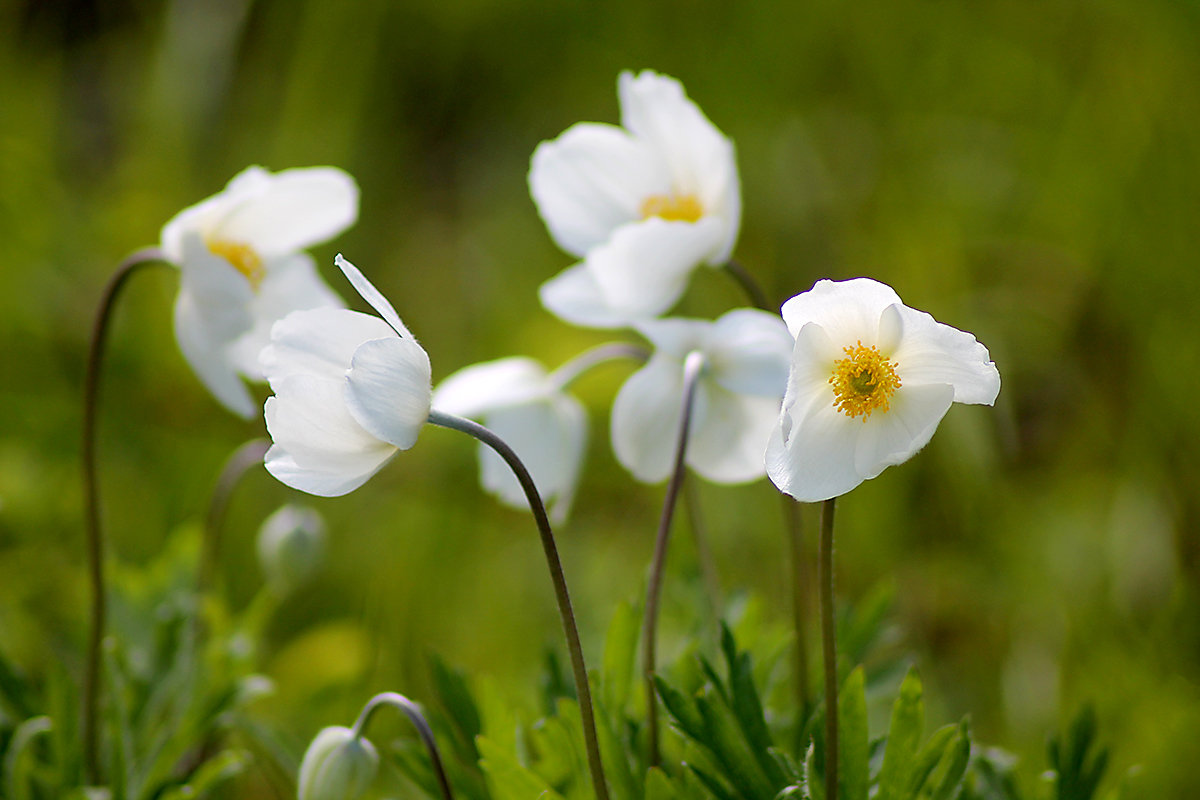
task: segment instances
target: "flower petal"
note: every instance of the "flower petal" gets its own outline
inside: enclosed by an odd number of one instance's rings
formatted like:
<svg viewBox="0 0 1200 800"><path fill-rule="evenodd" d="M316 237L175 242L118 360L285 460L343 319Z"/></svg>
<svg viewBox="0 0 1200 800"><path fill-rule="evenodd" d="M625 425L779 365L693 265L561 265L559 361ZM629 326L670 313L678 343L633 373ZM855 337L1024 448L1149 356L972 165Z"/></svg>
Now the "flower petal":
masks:
<svg viewBox="0 0 1200 800"><path fill-rule="evenodd" d="M953 400L957 402L992 405L1000 390L1000 375L986 348L972 334L938 322L929 314L903 306L897 306L892 312L900 317L902 332L900 343L893 355L905 387L926 384L947 384L953 387Z"/></svg>
<svg viewBox="0 0 1200 800"><path fill-rule="evenodd" d="M499 408L525 403L547 395L550 389L545 368L535 360L523 357L511 357L472 365L453 373L439 384L434 394L433 404L438 410L459 416L472 417Z"/></svg>
<svg viewBox="0 0 1200 800"><path fill-rule="evenodd" d="M856 439L864 424L837 411L831 403L822 402L820 397L811 396L809 407L785 407L780 421L790 420L790 424L779 424L773 430L767 448L765 461L768 476L780 490L803 502L817 502L847 493L865 479L855 468Z"/></svg>
<svg viewBox="0 0 1200 800"><path fill-rule="evenodd" d="M808 322L818 322L840 346L853 346L859 339L867 346L876 345L882 312L889 306L901 302L899 296L888 285L866 278L858 278L844 281L820 280L809 290L791 298L782 305L781 314L793 336Z"/></svg>
<svg viewBox="0 0 1200 800"><path fill-rule="evenodd" d="M779 416L781 397L756 397L732 392L713 380L702 380L693 409L693 418L686 456L686 463L699 474L710 481L727 484L745 483L762 477L764 473L764 453Z"/></svg>
<svg viewBox="0 0 1200 800"><path fill-rule="evenodd" d="M861 426L854 453L855 469L863 479L875 478L887 467L905 462L927 444L954 400L954 388L945 384L930 384L913 387L903 387L895 392L887 412L875 411L866 421L857 423Z"/></svg>
<svg viewBox="0 0 1200 800"><path fill-rule="evenodd" d="M711 326L706 335L704 348L712 377L730 391L773 398L776 406L785 393L794 342L785 325L778 315L755 309L735 309L718 318Z"/></svg>
<svg viewBox="0 0 1200 800"><path fill-rule="evenodd" d="M335 258L335 262L363 299L377 311L380 315L400 336L410 339L415 339L408 330L391 304L382 293L377 290L358 268L339 254Z"/></svg>
<svg viewBox="0 0 1200 800"><path fill-rule="evenodd" d="M258 192L270 179L270 173L258 166L250 166L234 177L222 191L178 213L165 224L160 235L160 246L168 260L177 264L182 263L184 247L183 240L189 234L196 234L203 240L222 218L242 200Z"/></svg>
<svg viewBox="0 0 1200 800"><path fill-rule="evenodd" d="M174 326L176 339L184 358L200 380L219 402L234 413L246 419L254 415L255 405L247 388L239 377L229 353L229 343L212 339L203 318L194 305L194 298L182 292L176 298L174 309Z"/></svg>
<svg viewBox="0 0 1200 800"><path fill-rule="evenodd" d="M389 337L365 342L355 350L350 369L346 374L345 402L350 414L370 434L401 449L412 448L429 415L432 393L430 380L431 370L428 354L412 338Z"/></svg>
<svg viewBox="0 0 1200 800"><path fill-rule="evenodd" d="M360 345L369 340L392 337L396 339L396 333L387 323L375 316L345 309L323 308L291 313L272 326L270 344L260 352L260 368L276 392L279 380L294 374L308 373L340 382L349 368L355 352Z"/></svg>
<svg viewBox="0 0 1200 800"><path fill-rule="evenodd" d="M383 467L397 451L393 447L373 466L363 471L348 469L343 465L319 461L313 462L306 466L300 466L291 454L278 445L273 445L268 451L264 459L264 466L270 474L289 487L318 496L335 497L344 495L358 488Z"/></svg>
<svg viewBox="0 0 1200 800"><path fill-rule="evenodd" d="M705 320L677 317L645 320L634 325L635 329L649 341L658 350L679 360L681 364L689 352L696 350L705 350L704 346L712 325L710 321Z"/></svg>
<svg viewBox="0 0 1200 800"><path fill-rule="evenodd" d="M546 309L565 321L579 326L595 328L620 328L629 326L631 318L628 314L622 313L608 304L595 279L583 262L569 268L542 284L539 290L539 299Z"/></svg>
<svg viewBox="0 0 1200 800"><path fill-rule="evenodd" d="M553 141L542 142L534 151L528 180L531 195L552 237L562 249L576 256L583 256L593 247L607 240L612 231L621 225L642 218L641 207L648 196L670 192L670 180L652 149L616 126L592 123L582 123L573 126Z"/></svg>
<svg viewBox="0 0 1200 800"><path fill-rule="evenodd" d="M286 254L328 240L352 225L358 216L359 190L353 178L343 171L332 167L312 167L285 170L269 176L269 180L259 181L225 213L208 234L215 239L249 245L264 259ZM237 186L231 181L231 189L243 189L245 184Z"/></svg>
<svg viewBox="0 0 1200 800"><path fill-rule="evenodd" d="M629 378L619 391L613 405L611 427L612 444L618 461L638 480L649 483L657 483L667 478L671 472L680 419L682 396L682 367L677 360L655 354L648 363Z"/></svg>

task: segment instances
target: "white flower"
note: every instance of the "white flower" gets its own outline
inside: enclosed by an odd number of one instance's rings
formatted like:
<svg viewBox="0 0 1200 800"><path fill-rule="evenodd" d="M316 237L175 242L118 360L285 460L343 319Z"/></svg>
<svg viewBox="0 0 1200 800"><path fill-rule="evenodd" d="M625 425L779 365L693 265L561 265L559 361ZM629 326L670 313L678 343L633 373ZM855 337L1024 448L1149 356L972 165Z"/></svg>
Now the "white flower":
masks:
<svg viewBox="0 0 1200 800"><path fill-rule="evenodd" d="M611 430L613 446L618 460L642 482L658 482L668 477L672 469L682 411L684 362L690 352L699 351L705 360L695 395L685 459L688 466L706 479L721 483L742 483L764 475L763 456L772 427L776 423L787 377L791 338L781 320L773 314L751 309L736 309L713 322L687 319L652 320L638 325L638 329L657 348L650 360L623 385L614 403Z"/></svg>
<svg viewBox="0 0 1200 800"><path fill-rule="evenodd" d="M255 405L239 375L255 381L263 378L257 359L273 323L293 310L343 306L339 297L323 283L310 256L301 250L331 238L353 224L358 214L358 189L350 175L331 167L292 169L273 174L259 167L250 167L233 178L223 191L179 213L162 228L160 245L166 259L181 268L181 280L174 313L175 334L185 359L218 401L242 417L252 416Z"/></svg>
<svg viewBox="0 0 1200 800"><path fill-rule="evenodd" d="M551 517L557 523L565 519L573 499L582 464L587 437L585 409L578 400L562 391L562 387L537 361L523 357L513 357L469 366L446 378L434 392L433 407L440 411L479 420L511 446L528 469L544 502L552 502ZM512 470L491 448L481 443L479 447L480 480L485 489L510 506L522 509L529 507L525 493Z"/></svg>
<svg viewBox="0 0 1200 800"><path fill-rule="evenodd" d="M317 496L342 496L363 484L399 450L411 448L427 419L431 405L431 370L428 356L403 324L393 308L357 268L339 255L335 261L362 297L381 315L377 317L345 309L317 309L293 312L272 327L270 344L261 354L261 365L275 395L267 399L264 411L267 427L274 443L264 458L267 470L285 484Z"/></svg>
<svg viewBox="0 0 1200 800"><path fill-rule="evenodd" d="M767 472L780 490L802 501L820 501L841 495L893 465L906 461L928 442L952 402L992 405L1000 389L1000 376L985 347L968 333L937 322L929 315L906 306L889 286L863 277L842 282L818 281L812 289L790 299L782 306L782 315L795 340L786 397L767 452Z"/></svg>
<svg viewBox="0 0 1200 800"><path fill-rule="evenodd" d="M299 768L297 794L298 800L354 800L364 794L377 774L379 758L371 742L347 727L331 726L321 730L307 748Z"/></svg>
<svg viewBox="0 0 1200 800"><path fill-rule="evenodd" d="M687 97L679 81L647 70L637 75L623 71L618 80L622 127L596 123L577 123L554 140L541 143L533 154L529 178L530 192L552 236L562 249L583 260L541 286L540 296L545 307L568 322L595 327L621 327L632 320L652 318L668 310L681 297L693 269L702 264L719 266L728 261L738 234L741 210L738 176L732 144Z"/></svg>

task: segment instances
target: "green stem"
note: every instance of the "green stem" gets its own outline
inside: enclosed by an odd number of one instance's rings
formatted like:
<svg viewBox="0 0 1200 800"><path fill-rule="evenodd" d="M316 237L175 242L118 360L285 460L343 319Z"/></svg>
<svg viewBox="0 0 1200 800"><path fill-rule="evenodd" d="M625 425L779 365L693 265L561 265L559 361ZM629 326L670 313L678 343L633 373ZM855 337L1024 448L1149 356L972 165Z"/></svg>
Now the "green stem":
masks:
<svg viewBox="0 0 1200 800"><path fill-rule="evenodd" d="M726 272L730 274L743 290L752 304L759 309L771 312L778 311L771 304L761 286L745 268L741 263L732 259L723 266Z"/></svg>
<svg viewBox="0 0 1200 800"><path fill-rule="evenodd" d="M825 800L837 800L838 778L838 686L835 633L835 617L833 603L833 528L835 499L831 498L823 502L822 510L818 560L822 632L825 696Z"/></svg>
<svg viewBox="0 0 1200 800"><path fill-rule="evenodd" d="M98 407L100 378L109 323L116 300L130 276L141 267L165 260L159 248L145 248L130 255L120 264L107 283L92 330L86 367L83 397L82 441L81 454L84 502L86 549L89 576L91 617L82 692L82 732L86 780L93 785L98 784L100 776L97 733L98 727L97 714L101 645L106 625L107 607L104 568L104 544L100 520L96 441L96 422Z"/></svg>
<svg viewBox="0 0 1200 800"><path fill-rule="evenodd" d="M612 342L602 344L585 351L564 363L550 374L550 380L560 390L564 390L585 373L602 364L613 360L628 359L644 362L648 360L650 353L642 346L624 342Z"/></svg>
<svg viewBox="0 0 1200 800"><path fill-rule="evenodd" d="M795 640L794 679L800 712L797 725L797 736L801 735L811 707L811 700L809 684L807 644L805 630L809 615L809 577L807 573L803 539L803 529L799 504L789 496L781 494L789 551L790 580L792 592L792 614Z"/></svg>
<svg viewBox="0 0 1200 800"><path fill-rule="evenodd" d="M201 594L212 585L220 555L221 531L227 509L234 490L245 475L252 467L261 464L271 442L260 438L245 442L228 457L221 470L211 496L204 528L204 540L202 544L198 574L198 587Z"/></svg>
<svg viewBox="0 0 1200 800"><path fill-rule="evenodd" d="M608 793L601 758L586 665L563 569L544 504L530 474L511 447L490 430L470 420L434 410L429 415L428 423L468 434L494 450L512 469L527 497L539 531L541 542L553 584L572 664L590 773L597 800L608 800Z"/></svg>
<svg viewBox="0 0 1200 800"><path fill-rule="evenodd" d="M692 412L698 380L704 366L703 354L694 350L686 358L683 369L683 397L673 470L668 484L656 537L648 585L644 622L642 632L643 671L646 687L648 747L648 766L657 766L659 762L657 711L657 695L654 684L657 613L670 530L675 506L686 472L685 458Z"/></svg>
<svg viewBox="0 0 1200 800"><path fill-rule="evenodd" d="M377 695L371 699L361 712L352 729L354 737L363 737L367 725L377 709L384 705L389 705L402 711L409 719L417 730L418 734L428 751L441 793L444 800L453 800L453 795L433 733L418 704L397 693L389 692Z"/></svg>

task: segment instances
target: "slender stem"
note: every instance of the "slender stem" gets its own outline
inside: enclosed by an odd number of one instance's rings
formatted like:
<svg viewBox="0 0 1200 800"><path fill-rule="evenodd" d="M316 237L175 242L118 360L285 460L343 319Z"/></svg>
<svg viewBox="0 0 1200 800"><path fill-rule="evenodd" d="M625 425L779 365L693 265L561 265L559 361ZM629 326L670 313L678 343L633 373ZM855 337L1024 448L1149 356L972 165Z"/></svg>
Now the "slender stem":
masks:
<svg viewBox="0 0 1200 800"><path fill-rule="evenodd" d="M470 420L433 410L428 419L429 423L468 434L493 449L511 468L526 494L538 528L543 549L553 584L572 664L590 773L597 800L608 800L608 795L595 724L594 712L583 651L560 558L544 504L530 474L511 447L490 430Z"/></svg>
<svg viewBox="0 0 1200 800"><path fill-rule="evenodd" d="M560 389L566 389L586 372L604 363L620 359L632 359L644 363L650 355L646 348L631 343L621 342L610 342L589 349L569 360L551 373L550 380Z"/></svg>
<svg viewBox="0 0 1200 800"><path fill-rule="evenodd" d="M258 438L243 443L228 457L221 470L211 496L204 528L204 541L202 545L198 573L198 587L201 593L212 584L220 554L221 530L232 493L246 473L253 467L261 463L270 445L269 440Z"/></svg>
<svg viewBox="0 0 1200 800"><path fill-rule="evenodd" d="M429 753L433 768L444 800L453 800L453 795L433 733L418 704L397 693L388 692L377 695L371 699L361 712L352 729L352 733L357 737L363 736L366 727L375 712L380 706L389 705L398 708L407 716L417 730L418 734Z"/></svg>
<svg viewBox="0 0 1200 800"><path fill-rule="evenodd" d="M686 472L685 457L695 393L704 364L703 354L694 350L686 358L683 369L683 397L673 470L668 484L656 537L648 585L642 637L643 669L646 692L648 744L648 766L657 766L659 762L657 711L657 696L654 685L656 632L658 605L671 524L676 503Z"/></svg>
<svg viewBox="0 0 1200 800"><path fill-rule="evenodd" d="M735 280L741 287L752 304L759 309L773 312L777 310L769 301L766 294L760 285L739 261L731 260L725 264L724 268Z"/></svg>
<svg viewBox="0 0 1200 800"><path fill-rule="evenodd" d="M720 579L706 532L699 500L699 495L696 489L696 480L685 477L682 488L684 501L690 527L692 531L700 570L710 608L710 613L714 635L719 636L719 622L722 605Z"/></svg>
<svg viewBox="0 0 1200 800"><path fill-rule="evenodd" d="M835 619L833 603L833 560L832 556L835 498L824 501L822 508L818 563L819 573L825 692L825 800L837 800L838 778L838 685L835 634Z"/></svg>
<svg viewBox="0 0 1200 800"><path fill-rule="evenodd" d="M792 612L795 641L794 662L794 679L799 710L797 736L801 735L811 707L811 700L809 684L807 644L805 630L809 615L809 580L804 550L802 521L799 504L786 494L781 494L789 552L790 579L792 594Z"/></svg>
<svg viewBox="0 0 1200 800"><path fill-rule="evenodd" d="M96 451L96 422L98 407L100 377L109 323L116 300L129 277L142 266L162 261L164 257L158 248L146 248L133 253L120 264L106 285L92 330L84 382L81 456L84 502L86 549L89 572L91 617L83 683L82 716L84 762L88 783L97 784L100 776L97 739L97 711L101 645L106 625L106 592L104 570L104 543L101 529Z"/></svg>

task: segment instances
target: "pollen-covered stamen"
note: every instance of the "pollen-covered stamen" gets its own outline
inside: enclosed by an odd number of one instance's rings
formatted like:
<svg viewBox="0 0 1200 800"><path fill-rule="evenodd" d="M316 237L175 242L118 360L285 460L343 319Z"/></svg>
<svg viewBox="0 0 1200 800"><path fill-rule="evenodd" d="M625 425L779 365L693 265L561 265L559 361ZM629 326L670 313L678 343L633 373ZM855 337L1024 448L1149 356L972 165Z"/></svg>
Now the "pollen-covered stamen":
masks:
<svg viewBox="0 0 1200 800"><path fill-rule="evenodd" d="M862 416L864 423L874 411L887 412L893 392L902 385L896 370L898 364L885 358L875 346L866 347L859 340L856 345L843 347L846 357L835 361L833 373L828 382L833 388L835 398L834 407L851 418Z"/></svg>
<svg viewBox="0 0 1200 800"><path fill-rule="evenodd" d="M254 290L259 288L265 276L265 269L259 255L248 245L241 243L218 240L209 240L207 244L209 251L226 260L236 269L247 278Z"/></svg>
<svg viewBox="0 0 1200 800"><path fill-rule="evenodd" d="M655 217L670 221L677 221L696 222L703 216L704 210L698 198L690 193L682 195L653 195L645 199L641 208L641 214L643 219Z"/></svg>

